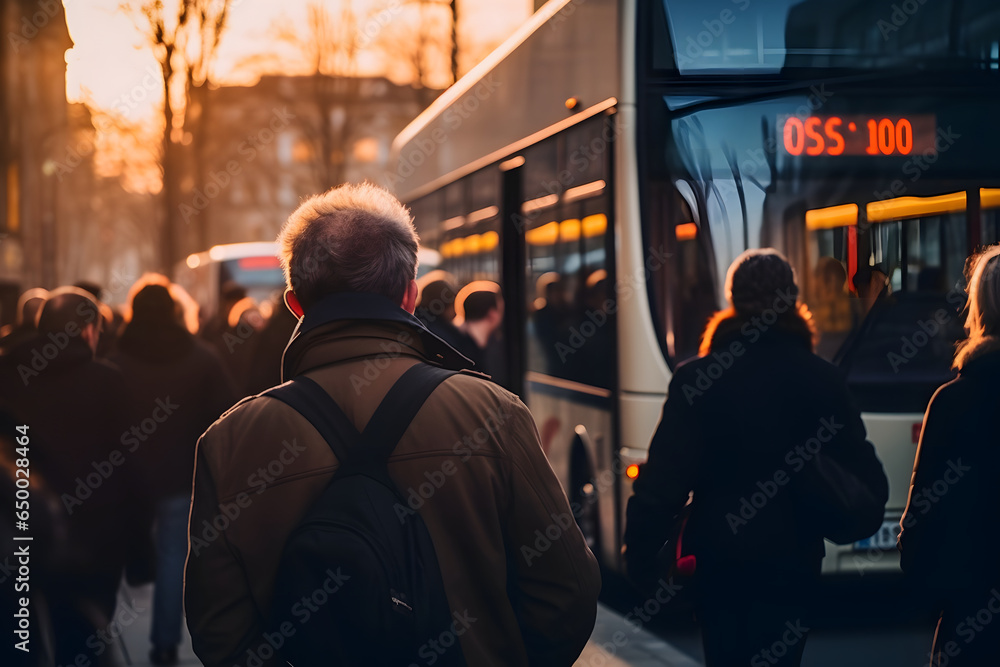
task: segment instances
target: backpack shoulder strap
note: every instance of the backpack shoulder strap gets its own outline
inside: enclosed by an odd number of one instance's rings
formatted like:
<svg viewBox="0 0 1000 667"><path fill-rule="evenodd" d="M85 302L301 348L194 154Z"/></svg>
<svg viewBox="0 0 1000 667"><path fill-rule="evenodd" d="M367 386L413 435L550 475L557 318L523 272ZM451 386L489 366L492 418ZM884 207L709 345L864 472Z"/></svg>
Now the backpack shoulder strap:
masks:
<svg viewBox="0 0 1000 667"><path fill-rule="evenodd" d="M355 460L361 450L361 434L335 401L317 382L305 376L298 376L291 380L260 394L282 401L297 411L313 425L324 439L342 465L350 461Z"/></svg>
<svg viewBox="0 0 1000 667"><path fill-rule="evenodd" d="M418 363L406 371L392 387L383 399L369 421L362 436L365 446L382 462L386 461L426 400L439 384L458 372L425 363Z"/></svg>

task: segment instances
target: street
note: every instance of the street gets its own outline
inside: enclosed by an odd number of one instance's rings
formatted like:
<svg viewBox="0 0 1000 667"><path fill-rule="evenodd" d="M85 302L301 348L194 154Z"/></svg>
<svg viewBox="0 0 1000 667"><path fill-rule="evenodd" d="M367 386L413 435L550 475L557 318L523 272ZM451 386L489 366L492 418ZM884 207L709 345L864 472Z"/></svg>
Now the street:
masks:
<svg viewBox="0 0 1000 667"><path fill-rule="evenodd" d="M912 605L892 584L876 582L865 591L864 581L860 580L832 586L840 592L832 606L815 616L803 659L803 667L866 667L925 666L933 635L933 625L916 617ZM698 667L703 665L699 633L696 626L682 614L659 614L647 622L626 620L626 615L640 602L619 578L607 574L594 634L575 667L655 667ZM152 603L152 586L134 589L123 587L119 595L119 613L115 616L121 619L122 641L119 645L124 663L142 667L150 666L148 641ZM200 665L191 647L190 638L186 631L179 652L179 665ZM122 609L134 610L135 614L121 614Z"/></svg>

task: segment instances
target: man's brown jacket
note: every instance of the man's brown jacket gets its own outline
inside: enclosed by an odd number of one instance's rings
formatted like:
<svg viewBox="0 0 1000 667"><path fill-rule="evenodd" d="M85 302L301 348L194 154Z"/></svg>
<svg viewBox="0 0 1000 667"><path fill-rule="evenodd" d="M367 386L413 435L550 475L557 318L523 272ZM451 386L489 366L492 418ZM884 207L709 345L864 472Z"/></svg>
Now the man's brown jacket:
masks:
<svg viewBox="0 0 1000 667"><path fill-rule="evenodd" d="M594 626L600 581L597 565L572 517L567 499L541 450L532 416L515 396L482 377L463 372L446 379L425 402L389 460L389 475L426 523L433 541L460 643L449 650L461 649L468 665L570 665L581 652ZM305 418L277 399L261 396L244 399L205 432L198 444L185 589L187 620L196 654L209 667L275 665L273 643L265 639L263 625L271 599L274 575L287 537L324 488L338 466L334 454ZM284 379L304 374L322 385L361 431L392 384L413 364L427 361L447 366L461 365L461 357L422 328L416 320L388 301L371 295L341 295L321 301L303 320L284 355ZM429 665L445 647L430 642L420 657Z"/></svg>

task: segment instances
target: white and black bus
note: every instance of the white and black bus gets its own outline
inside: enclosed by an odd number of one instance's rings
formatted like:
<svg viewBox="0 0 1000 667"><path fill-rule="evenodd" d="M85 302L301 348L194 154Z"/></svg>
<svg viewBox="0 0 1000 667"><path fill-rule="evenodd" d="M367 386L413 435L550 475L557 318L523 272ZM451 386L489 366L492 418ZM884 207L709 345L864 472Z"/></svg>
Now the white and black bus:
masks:
<svg viewBox="0 0 1000 667"><path fill-rule="evenodd" d="M423 243L439 251L442 267L464 282L486 278L502 285L507 305L503 332L510 384L534 413L544 447L570 498L585 508L578 520L603 563L617 568L630 478L646 455L674 365L698 353L700 335L710 315L724 306L724 276L731 261L747 248L774 246L790 258L821 334L818 352L844 369L890 480L890 499L882 531L847 548L829 545L823 571L853 573L898 569L894 537L905 501L923 412L934 389L948 379L953 342L960 335L964 260L975 247L1000 240L1000 128L1000 6L990 0L828 2L779 0L551 0L501 47L430 106L395 140L395 188L414 214Z"/></svg>

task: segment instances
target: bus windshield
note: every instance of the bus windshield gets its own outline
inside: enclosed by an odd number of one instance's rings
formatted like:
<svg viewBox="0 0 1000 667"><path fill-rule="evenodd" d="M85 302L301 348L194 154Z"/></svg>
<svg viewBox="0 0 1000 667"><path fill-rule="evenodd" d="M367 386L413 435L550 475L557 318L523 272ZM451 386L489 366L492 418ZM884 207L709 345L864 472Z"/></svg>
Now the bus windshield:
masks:
<svg viewBox="0 0 1000 667"><path fill-rule="evenodd" d="M755 74L801 69L860 69L913 67L960 69L998 68L998 33L1000 25L1000 6L992 0L951 1L903 0L871 0L861 3L833 3L826 0L663 0L656 23L652 56L653 70L659 73L692 74L726 73Z"/></svg>
<svg viewBox="0 0 1000 667"><path fill-rule="evenodd" d="M765 100L691 103L691 99L660 95L651 100L643 127L652 137L641 184L647 246L669 250L674 260L651 284L651 298L667 359L675 363L696 354L707 317L725 306L724 283L728 265L746 248L773 246L785 254L795 267L803 301L808 305L820 334L817 353L844 368L862 410L882 412L920 412L936 387L948 380L955 341L963 334L964 261L975 246L1000 241L1000 167L994 157L1000 150L1000 134L986 110L997 104L997 88L955 86L939 95L917 94L913 86L854 87L808 83L796 92Z"/></svg>

